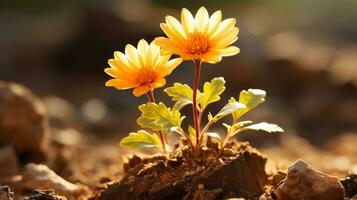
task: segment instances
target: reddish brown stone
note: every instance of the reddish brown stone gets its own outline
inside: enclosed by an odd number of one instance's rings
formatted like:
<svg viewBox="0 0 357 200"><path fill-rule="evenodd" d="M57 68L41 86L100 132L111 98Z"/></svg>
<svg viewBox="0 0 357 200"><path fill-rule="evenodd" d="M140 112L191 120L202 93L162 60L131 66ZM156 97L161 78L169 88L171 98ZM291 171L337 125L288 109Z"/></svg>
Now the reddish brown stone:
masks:
<svg viewBox="0 0 357 200"><path fill-rule="evenodd" d="M330 176L314 170L303 161L299 160L289 168L287 176L281 183L274 193L278 200L344 200L344 190L341 183L337 177Z"/></svg>

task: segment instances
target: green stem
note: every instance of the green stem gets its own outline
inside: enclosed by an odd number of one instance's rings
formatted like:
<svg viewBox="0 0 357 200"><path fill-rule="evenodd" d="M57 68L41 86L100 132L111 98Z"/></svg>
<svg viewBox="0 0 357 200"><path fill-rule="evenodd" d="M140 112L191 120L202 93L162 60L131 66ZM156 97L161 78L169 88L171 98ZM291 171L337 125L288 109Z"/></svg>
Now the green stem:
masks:
<svg viewBox="0 0 357 200"><path fill-rule="evenodd" d="M161 143L162 143L163 153L166 154L166 139L162 131L160 131L162 130L158 131ZM155 103L155 98L153 92L153 90L151 90L146 93L146 94L148 98L148 101L151 102Z"/></svg>

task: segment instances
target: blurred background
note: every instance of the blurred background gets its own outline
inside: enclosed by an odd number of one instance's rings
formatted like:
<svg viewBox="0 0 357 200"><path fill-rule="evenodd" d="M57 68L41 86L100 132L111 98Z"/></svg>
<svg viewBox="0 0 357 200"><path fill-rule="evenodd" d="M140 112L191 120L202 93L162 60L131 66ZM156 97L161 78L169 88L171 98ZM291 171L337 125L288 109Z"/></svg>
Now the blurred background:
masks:
<svg viewBox="0 0 357 200"><path fill-rule="evenodd" d="M285 1L241 0L174 1L158 0L116 0L48 1L44 0L28 1L13 0L0 2L0 80L21 83L40 96L45 103L50 120L51 127L71 129L87 134L95 138L111 138L110 142L114 144L130 131L134 131L138 128L135 121L139 114L137 105L146 101L145 97L139 98L132 96L131 91L117 91L112 88L105 88L104 83L110 78L103 71L107 66L107 60L113 57L113 51L123 51L126 44L136 44L139 39L143 38L150 41L157 36L164 35L159 26L167 14L179 17L180 10L184 7L195 13L200 6L205 6L211 14L218 9L222 10L224 18L237 17L240 30L239 39L236 45L242 50L239 55L225 58L217 65L204 64L202 72L202 82L218 76L224 76L228 84L222 102L209 107L213 112L217 111L230 96L237 96L242 89L259 88L267 91L266 102L246 117L257 122L264 121L277 123L287 131L282 135L273 135L262 133L242 133L241 139L250 141L259 147L271 147L278 144L292 148L300 147L304 143L323 149L327 146L331 149L356 140L357 126L357 1L314 0ZM167 87L176 82L192 83L194 68L192 62L184 62L168 79ZM170 103L160 88L154 92L160 101ZM291 137L302 136L303 142L293 143ZM223 133L224 129L217 125L216 130ZM189 115L190 107L185 110Z"/></svg>

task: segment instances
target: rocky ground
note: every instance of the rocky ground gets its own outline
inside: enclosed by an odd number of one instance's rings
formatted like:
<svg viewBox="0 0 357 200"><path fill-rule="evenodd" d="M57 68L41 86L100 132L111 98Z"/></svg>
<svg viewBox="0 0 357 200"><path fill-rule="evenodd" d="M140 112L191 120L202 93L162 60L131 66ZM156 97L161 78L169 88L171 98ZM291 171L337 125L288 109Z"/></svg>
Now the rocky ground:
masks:
<svg viewBox="0 0 357 200"><path fill-rule="evenodd" d="M48 121L65 124L66 117L47 115L56 107L48 108L49 102L54 102L54 98L41 100L24 87L19 84L0 82L0 200L25 199L133 199L137 196L152 199L222 199L237 198L267 200L312 200L319 199L330 200L357 199L357 146L357 133L348 133L337 136L318 148L298 136L287 133L281 137L279 144L257 149L246 143L236 143L221 154L215 150L214 144L208 145L204 159L200 161L192 160L184 148L178 148L177 153L167 157L157 156L153 159L143 154L132 157L127 150L119 148L114 140L87 135L81 132L61 126L53 128ZM61 109L65 111L66 105L62 103ZM61 105L61 101L57 100L55 105ZM123 194L129 194L123 198Z"/></svg>

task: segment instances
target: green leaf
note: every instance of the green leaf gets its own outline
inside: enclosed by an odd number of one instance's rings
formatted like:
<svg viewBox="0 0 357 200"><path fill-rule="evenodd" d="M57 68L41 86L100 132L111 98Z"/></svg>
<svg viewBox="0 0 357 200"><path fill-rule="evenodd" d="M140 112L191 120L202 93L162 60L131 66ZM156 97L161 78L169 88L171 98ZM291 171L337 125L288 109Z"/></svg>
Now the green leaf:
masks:
<svg viewBox="0 0 357 200"><path fill-rule="evenodd" d="M210 81L212 82L206 82L204 85L203 92L200 101L201 109L204 110L209 104L220 100L220 96L223 92L225 89L225 81L223 77L218 77L220 78L215 78Z"/></svg>
<svg viewBox="0 0 357 200"><path fill-rule="evenodd" d="M254 124L247 126L246 126L241 129L248 130L255 130L259 131L260 130L265 131L270 133L277 132L284 132L284 130L282 128L275 124L265 123L267 122L263 122L255 124Z"/></svg>
<svg viewBox="0 0 357 200"><path fill-rule="evenodd" d="M195 129L191 126L188 127L189 137L192 143L195 143L196 141L196 133Z"/></svg>
<svg viewBox="0 0 357 200"><path fill-rule="evenodd" d="M253 122L251 121L241 121L239 122L238 122L232 125L230 125L223 123L223 124L227 129L228 134L229 132L229 137L231 137L235 135L241 131L242 131L241 128L248 124L250 124Z"/></svg>
<svg viewBox="0 0 357 200"><path fill-rule="evenodd" d="M216 122L226 116L233 113L234 112L238 111L245 108L245 105L237 102L229 102L212 118L213 122Z"/></svg>
<svg viewBox="0 0 357 200"><path fill-rule="evenodd" d="M209 112L208 115L208 121L211 121L213 118L213 116L211 112Z"/></svg>
<svg viewBox="0 0 357 200"><path fill-rule="evenodd" d="M139 109L142 113L140 117L138 118L137 122L141 127L146 128L150 128L155 131L162 130L166 132L173 132L175 129L180 128L182 122L184 118L185 117L181 117L181 115L179 111L175 109L171 109L167 107L162 103L157 104L155 103L150 102L146 104L144 104L139 106Z"/></svg>
<svg viewBox="0 0 357 200"><path fill-rule="evenodd" d="M129 133L129 136L125 137L120 141L120 145L125 147L132 148L150 148L155 147L162 148L162 145L160 140L157 134L151 134L144 130L139 130L141 131Z"/></svg>
<svg viewBox="0 0 357 200"><path fill-rule="evenodd" d="M190 86L189 86L186 84L174 83L173 87L169 87L164 90L168 95L168 96L172 97L172 100L175 101L175 106L174 104L173 108L179 110L183 108L183 107L187 105L192 104L193 100L192 101L193 95L193 91ZM201 94L198 90L197 94L197 98L199 101Z"/></svg>
<svg viewBox="0 0 357 200"><path fill-rule="evenodd" d="M233 117L234 121L236 121L243 115L249 111L265 101L266 93L264 90L258 89L248 89L248 91L245 90L241 91L239 98L239 103L246 105L246 108L244 109L239 110L233 113ZM236 102L236 101L233 97L228 101L231 102Z"/></svg>
<svg viewBox="0 0 357 200"><path fill-rule="evenodd" d="M222 142L222 138L221 137L218 133L212 132L207 132L206 134L211 137L214 141L216 141L220 143Z"/></svg>

